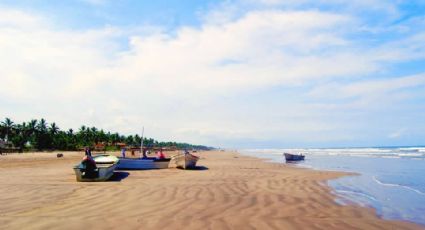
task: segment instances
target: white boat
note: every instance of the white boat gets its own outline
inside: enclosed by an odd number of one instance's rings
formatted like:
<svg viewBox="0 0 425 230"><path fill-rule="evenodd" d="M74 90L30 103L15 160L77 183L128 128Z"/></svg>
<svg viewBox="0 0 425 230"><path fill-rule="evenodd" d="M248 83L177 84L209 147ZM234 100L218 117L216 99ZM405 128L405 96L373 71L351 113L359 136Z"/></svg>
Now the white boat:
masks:
<svg viewBox="0 0 425 230"><path fill-rule="evenodd" d="M119 163L119 158L115 156L106 154L103 154L99 155L93 156L93 159L97 165L100 164L108 164Z"/></svg>
<svg viewBox="0 0 425 230"><path fill-rule="evenodd" d="M199 157L191 154L187 152L183 153L180 153L171 157L171 159L172 163L176 165L177 168L187 169L190 168L195 168L196 166L196 164L199 159Z"/></svg>
<svg viewBox="0 0 425 230"><path fill-rule="evenodd" d="M135 170L140 169L160 169L169 168L170 158L159 159L151 157L143 158L125 158L119 157L119 164L117 165L117 169L131 169Z"/></svg>
<svg viewBox="0 0 425 230"><path fill-rule="evenodd" d="M84 160L73 168L76 176L76 180L80 182L92 182L105 181L109 179L114 173L114 171L119 161L117 157L109 155L99 155L93 157L94 164L89 167L86 160Z"/></svg>

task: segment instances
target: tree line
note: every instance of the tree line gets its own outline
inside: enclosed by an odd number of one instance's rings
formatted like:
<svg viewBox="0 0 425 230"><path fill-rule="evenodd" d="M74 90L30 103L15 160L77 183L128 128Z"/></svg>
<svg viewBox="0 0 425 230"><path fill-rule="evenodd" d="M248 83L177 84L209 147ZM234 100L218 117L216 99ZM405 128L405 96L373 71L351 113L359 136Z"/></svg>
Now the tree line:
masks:
<svg viewBox="0 0 425 230"><path fill-rule="evenodd" d="M27 122L23 122L19 124L14 123L10 118L5 118L0 124L0 139L11 143L22 151L29 150L78 150L87 146L92 147L99 143L106 143L108 149L113 150L118 149L117 143L124 143L128 146L140 147L141 143L141 138L138 134L125 136L118 133L111 133L95 127L82 126L76 131L69 129L65 131L60 129L55 122L49 124L45 119L33 119ZM143 137L144 146L151 147L176 147L179 149L195 149L206 150L211 148L201 145L194 145L186 143L168 142L160 142L151 138Z"/></svg>

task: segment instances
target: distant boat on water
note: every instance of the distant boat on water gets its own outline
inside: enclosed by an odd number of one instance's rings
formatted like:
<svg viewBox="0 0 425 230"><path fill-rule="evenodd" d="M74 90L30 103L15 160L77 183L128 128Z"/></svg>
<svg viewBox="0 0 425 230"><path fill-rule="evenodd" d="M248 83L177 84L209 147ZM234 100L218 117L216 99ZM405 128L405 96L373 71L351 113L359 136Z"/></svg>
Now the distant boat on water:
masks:
<svg viewBox="0 0 425 230"><path fill-rule="evenodd" d="M300 161L305 159L305 155L299 154L284 153L285 159L287 161Z"/></svg>
<svg viewBox="0 0 425 230"><path fill-rule="evenodd" d="M117 157L110 155L98 155L91 158L85 158L81 163L73 167L76 176L76 180L80 182L92 182L105 181L109 179L114 173L115 168L116 168L119 161Z"/></svg>

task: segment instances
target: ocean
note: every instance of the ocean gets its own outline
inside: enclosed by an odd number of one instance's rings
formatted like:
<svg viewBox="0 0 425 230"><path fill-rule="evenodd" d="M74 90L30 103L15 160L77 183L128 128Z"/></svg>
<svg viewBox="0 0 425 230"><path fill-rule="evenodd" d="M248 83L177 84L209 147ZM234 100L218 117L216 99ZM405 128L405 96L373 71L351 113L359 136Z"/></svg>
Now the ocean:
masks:
<svg viewBox="0 0 425 230"><path fill-rule="evenodd" d="M300 153L307 155L304 161L295 164L298 166L321 170L326 170L352 172L359 174L354 176L347 176L327 182L334 190L337 196L336 202L343 204L355 203L361 206L369 206L375 208L380 216L385 219L406 220L425 225L425 147L381 147L377 148L331 148L323 149L319 148L293 149L249 149L239 150L240 153L247 155L271 160L272 162L285 163L283 152Z"/></svg>

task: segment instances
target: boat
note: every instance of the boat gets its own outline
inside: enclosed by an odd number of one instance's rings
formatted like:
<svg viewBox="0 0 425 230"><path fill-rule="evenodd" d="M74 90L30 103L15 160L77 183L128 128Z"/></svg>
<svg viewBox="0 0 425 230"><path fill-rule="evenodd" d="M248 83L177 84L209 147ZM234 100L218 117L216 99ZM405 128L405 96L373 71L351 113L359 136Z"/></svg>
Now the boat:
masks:
<svg viewBox="0 0 425 230"><path fill-rule="evenodd" d="M195 168L196 166L196 164L199 159L199 157L191 154L188 152L183 152L185 153L180 153L171 157L171 162L176 165L177 168L187 169L190 168Z"/></svg>
<svg viewBox="0 0 425 230"><path fill-rule="evenodd" d="M300 161L305 159L305 155L299 154L284 153L284 154L286 161Z"/></svg>
<svg viewBox="0 0 425 230"><path fill-rule="evenodd" d="M119 158L115 156L106 154L100 154L102 155L97 155L93 157L93 159L97 165L100 164L114 164L114 163L118 164L119 162Z"/></svg>
<svg viewBox="0 0 425 230"><path fill-rule="evenodd" d="M148 148L144 148L143 142L144 138L143 139L144 131L144 126L142 129L141 142L140 153L140 157L138 158L126 158L124 154L123 153L123 157L119 157L119 163L117 167L117 169L129 169L134 170L155 169L164 169L169 167L169 164L171 159L169 158L165 158L163 154L162 153L162 149L160 150L163 157L161 158L151 157L147 157L146 153L147 149Z"/></svg>
<svg viewBox="0 0 425 230"><path fill-rule="evenodd" d="M86 158L80 163L73 168L76 176L76 180L80 182L92 182L105 181L109 179L114 173L114 171L118 164L119 160L116 156L108 155L98 155L91 158L92 159Z"/></svg>
<svg viewBox="0 0 425 230"><path fill-rule="evenodd" d="M142 170L143 169L161 169L168 168L171 159L170 158L166 158L160 159L153 157L131 158L127 158L119 157L119 164L117 165L117 169L134 169L132 170L138 169Z"/></svg>

